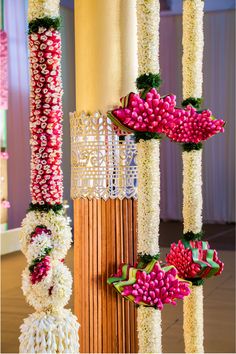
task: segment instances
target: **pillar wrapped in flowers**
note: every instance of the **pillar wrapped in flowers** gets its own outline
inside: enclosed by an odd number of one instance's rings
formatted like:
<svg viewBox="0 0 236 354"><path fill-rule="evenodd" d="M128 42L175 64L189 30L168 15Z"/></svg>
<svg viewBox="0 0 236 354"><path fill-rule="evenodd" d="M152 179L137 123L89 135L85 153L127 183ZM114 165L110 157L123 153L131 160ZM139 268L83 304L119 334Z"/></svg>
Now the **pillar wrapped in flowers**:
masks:
<svg viewBox="0 0 236 354"><path fill-rule="evenodd" d="M183 0L183 7L183 94L184 100L182 104L185 108L185 114L183 118L177 117L167 131L166 134L171 140L182 143L183 149L182 157L183 163L183 214L184 232L183 239L176 244L172 244L170 251L166 258L167 263L174 265L177 269L180 276L192 283L190 296L184 299L184 331L185 353L204 353L203 298L203 280L212 276L221 274L223 268L223 264L219 259L215 250L210 249L208 242L202 240L202 153L203 141L220 132L224 131L224 121L220 119L216 120L210 110L200 110L202 98L202 83L203 79L202 66L204 40L203 27L204 1L200 0Z"/></svg>
<svg viewBox="0 0 236 354"><path fill-rule="evenodd" d="M63 185L61 165L62 125L62 99L61 64L61 37L58 30L60 25L59 10L59 0L30 0L28 16L29 20L29 36L30 70L31 79L30 86L30 108L31 182L30 186L32 201L28 213L22 223L22 230L20 235L21 249L27 259L28 264L22 275L22 289L28 303L37 311L25 319L21 327L20 344L20 353L79 353L78 323L76 318L69 309L63 309L69 300L72 290L72 276L64 261L67 252L70 247L72 236L70 227L63 213L62 199L63 193Z"/></svg>
<svg viewBox="0 0 236 354"><path fill-rule="evenodd" d="M159 166L160 154L160 138L174 123L175 117L184 117L184 111L175 107L176 103L174 94L161 97L157 90L160 84L159 67L159 35L160 5L158 0L138 0L137 5L139 78L135 82L140 93L131 93L121 99L121 106L108 113L108 115L115 125L134 135L137 147L138 185L138 224L137 251L139 258L137 265L122 264L117 273L107 280L121 295L130 301L138 305L137 317L138 344L140 353L162 353L162 345L161 311L164 304L176 304L175 299L182 299L189 294L189 283L177 277L177 270L172 266L164 267L159 262L159 234L160 212L160 170Z"/></svg>

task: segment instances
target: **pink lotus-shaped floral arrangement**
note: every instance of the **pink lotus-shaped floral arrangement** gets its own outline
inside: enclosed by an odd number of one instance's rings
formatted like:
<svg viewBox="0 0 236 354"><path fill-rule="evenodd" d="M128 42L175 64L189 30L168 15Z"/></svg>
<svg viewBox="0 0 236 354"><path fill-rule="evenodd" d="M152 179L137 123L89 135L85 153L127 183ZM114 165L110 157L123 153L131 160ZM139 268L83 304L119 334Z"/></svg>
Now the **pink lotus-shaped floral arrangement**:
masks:
<svg viewBox="0 0 236 354"><path fill-rule="evenodd" d="M178 271L178 274L181 278L190 280L191 279L199 279L208 278L214 275L219 275L222 273L224 265L219 259L217 255L217 251L210 249L209 243L206 241L191 241L179 240L177 244L173 243L171 245L170 251L166 258L166 262L171 265L175 266Z"/></svg>
<svg viewBox="0 0 236 354"><path fill-rule="evenodd" d="M209 138L214 135L220 132L223 132L225 123L223 120L216 120L212 115L211 110L204 110L199 112L190 105L185 108L176 108L176 95L168 95L162 98L155 88L152 88L143 99L140 94L131 93L121 99L122 106L107 113L112 122L121 129L130 132L147 132L164 134L172 140L181 143L198 143Z"/></svg>
<svg viewBox="0 0 236 354"><path fill-rule="evenodd" d="M178 278L176 269L172 266L161 267L160 263L154 259L147 264L145 268L132 267L127 264L122 264L119 269L117 274L108 279L108 283L113 285L119 293L130 301L138 305L142 305L156 308L162 311L164 304L171 304L175 305L177 299L182 299L190 294L190 290L188 282Z"/></svg>
<svg viewBox="0 0 236 354"><path fill-rule="evenodd" d="M222 119L217 120L212 116L212 112L209 110L204 110L200 112L196 112L198 111L190 105L186 107L186 109L181 111L175 115L173 121L169 123L168 129L164 132L170 139L176 142L185 143L198 143L202 141L206 140L211 137L220 132L224 132L224 127L225 123ZM180 116L177 118L177 114Z"/></svg>

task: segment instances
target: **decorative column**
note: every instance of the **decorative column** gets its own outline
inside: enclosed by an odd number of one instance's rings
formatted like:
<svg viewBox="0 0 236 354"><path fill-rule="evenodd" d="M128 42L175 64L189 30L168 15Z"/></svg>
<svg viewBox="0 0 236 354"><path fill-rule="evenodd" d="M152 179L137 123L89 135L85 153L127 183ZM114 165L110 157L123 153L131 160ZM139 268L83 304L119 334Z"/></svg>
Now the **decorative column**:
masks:
<svg viewBox="0 0 236 354"><path fill-rule="evenodd" d="M183 73L183 99L193 98L200 102L202 95L203 71L202 73L204 40L203 27L204 1L200 0L183 0L183 55L182 59ZM188 150L182 152L183 166L183 218L184 234L201 235L202 231L202 149L200 144L194 145L195 149ZM194 285L193 283L190 296L184 300L184 331L185 353L204 353L203 296L203 286L199 284Z"/></svg>
<svg viewBox="0 0 236 354"><path fill-rule="evenodd" d="M140 139L137 144L138 180L138 244L137 251L140 256L147 256L151 258L159 255L159 234L160 212L160 143L159 136L156 134L156 139L150 134L150 140L146 140L145 136ZM159 0L153 0L149 1L143 0L137 0L138 59L139 69L139 77L150 74L158 74L160 70L159 63L159 36L160 14L160 5ZM139 306L137 312L137 324L139 353L162 353L162 341L161 310L151 307Z"/></svg>
<svg viewBox="0 0 236 354"><path fill-rule="evenodd" d="M202 241L202 206L203 202L202 197L202 153L203 141L220 132L223 132L224 121L216 119L209 110L199 110L202 102L202 89L203 75L202 71L204 38L203 31L203 15L204 1L200 0L183 0L183 56L182 60L183 70L183 99L182 106L186 107L181 117L177 116L172 124L166 133L171 140L183 143L183 151L182 155L183 165L183 236L177 245L172 243L170 252L166 258L167 262L175 266L178 270L180 276L187 280L191 281L191 294L184 299L184 331L185 353L204 353L204 333L203 310L203 283L204 279L221 273L223 269L223 264L218 258L216 250L211 250L207 241Z"/></svg>
<svg viewBox="0 0 236 354"><path fill-rule="evenodd" d="M30 83L30 106L31 184L30 188L32 200L28 213L22 223L22 230L20 236L21 249L27 259L28 264L22 275L22 289L28 303L37 311L26 318L21 326L20 345L20 353L79 353L78 323L77 319L69 309L63 309L69 300L72 290L72 276L64 261L67 252L70 247L72 235L67 219L63 214L62 198L63 194L63 188L61 164L62 150L62 97L61 66L61 37L58 30L60 25L59 10L59 0L30 0L28 13L29 25L29 53L31 82Z"/></svg>
<svg viewBox="0 0 236 354"><path fill-rule="evenodd" d="M109 112L108 115L115 125L133 135L136 141L137 151L138 183L138 230L137 245L138 261L134 266L122 263L116 274L112 275L108 280L123 297L138 305L137 314L138 348L139 353L162 353L162 346L161 310L165 304L176 304L176 299L182 299L189 294L189 286L187 282L177 278L177 271L173 266L165 267L158 261L159 257L160 187L160 166L159 168L161 134L165 132L169 123L173 120L175 112L175 96L171 95L161 97L157 90L160 84L159 65L159 35L160 5L158 0L137 0L137 19L139 75L136 82L139 93L130 93L121 99L121 106Z"/></svg>
<svg viewBox="0 0 236 354"><path fill-rule="evenodd" d="M106 283L107 276L114 271L121 259L125 261L136 258L136 190L137 172L135 159L136 149L134 141L126 134L121 132L117 136L115 128L107 117L107 110L128 90L134 90L137 73L136 36L136 0L75 0L76 96L76 112L71 114L71 144L72 172L71 195L74 200L74 242L75 310L81 324L80 341L82 352L136 352L136 312L132 305L117 296L112 297L112 290Z"/></svg>

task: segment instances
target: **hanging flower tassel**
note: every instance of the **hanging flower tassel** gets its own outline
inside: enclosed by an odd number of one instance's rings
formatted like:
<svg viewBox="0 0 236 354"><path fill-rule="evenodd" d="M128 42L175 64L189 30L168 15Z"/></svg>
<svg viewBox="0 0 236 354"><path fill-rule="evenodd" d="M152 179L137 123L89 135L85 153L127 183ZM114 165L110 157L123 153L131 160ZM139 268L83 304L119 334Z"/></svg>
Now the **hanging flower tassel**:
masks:
<svg viewBox="0 0 236 354"><path fill-rule="evenodd" d="M20 353L71 353L75 354L79 353L78 335L79 325L75 316L67 309L60 309L60 311L48 313L49 312L35 312L25 319L21 327L20 344Z"/></svg>

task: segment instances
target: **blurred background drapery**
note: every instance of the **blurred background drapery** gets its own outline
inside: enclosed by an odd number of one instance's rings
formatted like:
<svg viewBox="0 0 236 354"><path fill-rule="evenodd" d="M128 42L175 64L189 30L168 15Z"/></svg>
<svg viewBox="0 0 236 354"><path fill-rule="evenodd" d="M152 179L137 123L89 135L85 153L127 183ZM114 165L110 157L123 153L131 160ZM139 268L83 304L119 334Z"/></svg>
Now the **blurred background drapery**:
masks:
<svg viewBox="0 0 236 354"><path fill-rule="evenodd" d="M225 133L207 141L204 145L203 193L204 203L204 222L235 222L234 197L234 139L235 111L234 104L235 89L234 85L235 71L235 33L234 29L235 15L235 10L224 10L205 13L204 92L204 108L210 108L217 118L223 118L227 122ZM8 148L10 157L8 170L9 200L11 204L9 211L9 228L19 227L29 202L29 180L30 162L29 139L29 89L27 39L27 0L5 0L5 28L8 34L9 42L9 95L8 126ZM64 95L63 99L64 121L63 152L63 163L65 199L69 199L70 189L70 148L69 111L75 111L74 38L73 9L62 7L61 11L62 19L62 44L63 48L62 61ZM182 29L182 15L168 15L164 13L161 17L160 40L160 54L161 74L163 81L161 90L163 94L172 92L176 94L180 104L182 95L182 82L181 63L182 45L181 41ZM165 220L182 220L182 181L181 148L177 144L166 141L161 146L161 217Z"/></svg>

